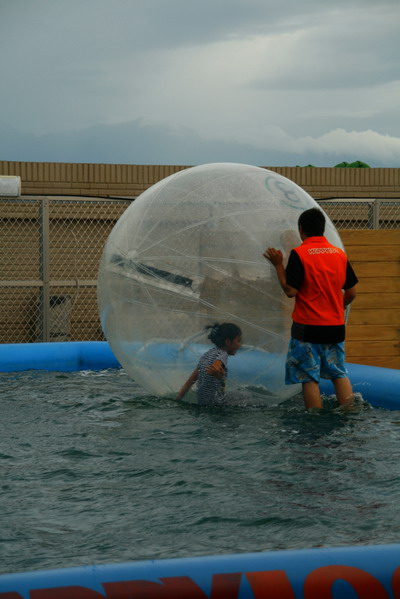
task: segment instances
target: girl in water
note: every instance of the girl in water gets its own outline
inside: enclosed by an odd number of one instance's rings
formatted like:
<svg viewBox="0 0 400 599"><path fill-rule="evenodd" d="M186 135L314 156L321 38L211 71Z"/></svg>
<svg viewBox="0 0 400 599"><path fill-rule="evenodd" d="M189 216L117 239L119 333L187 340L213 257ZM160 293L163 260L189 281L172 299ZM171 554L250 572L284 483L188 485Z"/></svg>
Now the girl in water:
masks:
<svg viewBox="0 0 400 599"><path fill-rule="evenodd" d="M176 397L180 401L197 380L197 393L198 403L202 405L223 405L225 397L225 382L228 372L227 365L228 357L235 354L242 344L242 333L240 328L236 325L232 323L215 324L205 327L209 332L208 337L215 346L202 355L196 368L181 388Z"/></svg>

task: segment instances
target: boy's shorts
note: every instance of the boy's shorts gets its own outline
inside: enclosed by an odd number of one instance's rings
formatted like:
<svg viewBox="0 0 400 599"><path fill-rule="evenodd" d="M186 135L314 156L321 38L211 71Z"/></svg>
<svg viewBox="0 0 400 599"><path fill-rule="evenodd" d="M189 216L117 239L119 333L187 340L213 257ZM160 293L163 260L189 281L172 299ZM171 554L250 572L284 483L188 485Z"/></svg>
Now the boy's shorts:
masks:
<svg viewBox="0 0 400 599"><path fill-rule="evenodd" d="M349 376L345 366L345 355L344 342L329 344L320 344L301 341L291 338L286 361L286 370L285 383L290 384L303 383L312 381L319 382L320 378L330 379L343 378Z"/></svg>

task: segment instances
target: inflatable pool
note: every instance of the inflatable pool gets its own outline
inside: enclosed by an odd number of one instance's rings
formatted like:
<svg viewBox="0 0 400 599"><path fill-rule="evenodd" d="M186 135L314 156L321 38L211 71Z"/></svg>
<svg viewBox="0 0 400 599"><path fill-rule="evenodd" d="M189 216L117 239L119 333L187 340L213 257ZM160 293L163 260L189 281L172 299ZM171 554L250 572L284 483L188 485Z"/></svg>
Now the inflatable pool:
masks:
<svg viewBox="0 0 400 599"><path fill-rule="evenodd" d="M31 369L61 371L96 370L120 367L107 341L87 342L64 342L21 344L0 344L0 372L22 371ZM400 409L400 370L347 363L350 378L355 392L361 393L363 399L373 406L394 410ZM194 344L182 349L179 344L159 342L143 346L131 345L126 351L136 352L138 361L144 355L151 354L158 368L168 369L169 362L176 359L176 354L179 354L179 362L182 368L194 367L198 358L207 347ZM259 371L262 362L274 360L274 355L248 348L229 360L229 377L240 382L248 371L252 369ZM321 381L321 391L329 395L334 392L330 381ZM262 375L257 382L261 387L270 385L270 380L263 380ZM184 380L183 373L180 380ZM282 376L282 372L276 375Z"/></svg>
<svg viewBox="0 0 400 599"><path fill-rule="evenodd" d="M249 554L187 558L86 566L71 568L0 575L0 599L253 599L379 599L400 598L400 544L392 545L310 549L264 552ZM99 370L120 367L107 342L65 342L49 343L0 345L0 372L12 372L30 370L76 371L81 370ZM349 373L354 387L372 406L394 410L400 409L400 370L348 364ZM200 346L181 347L176 344L158 342L128 349L140 355L144 352L166 363L179 352L179 358L186 367L204 348ZM239 381L245 370L264 360L274 358L248 347L232 364L230 372ZM327 380L320 384L323 392L332 394L332 387ZM268 382L260 379L260 386Z"/></svg>

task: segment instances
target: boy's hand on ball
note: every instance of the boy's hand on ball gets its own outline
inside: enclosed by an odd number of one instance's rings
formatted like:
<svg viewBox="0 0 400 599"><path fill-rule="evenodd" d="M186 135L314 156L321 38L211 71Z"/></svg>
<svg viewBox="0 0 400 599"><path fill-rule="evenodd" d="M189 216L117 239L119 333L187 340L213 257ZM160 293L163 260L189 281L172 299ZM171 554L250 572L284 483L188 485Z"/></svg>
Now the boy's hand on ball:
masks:
<svg viewBox="0 0 400 599"><path fill-rule="evenodd" d="M266 259L270 261L274 266L278 266L278 265L283 263L283 255L281 251L274 248L267 248L263 255Z"/></svg>

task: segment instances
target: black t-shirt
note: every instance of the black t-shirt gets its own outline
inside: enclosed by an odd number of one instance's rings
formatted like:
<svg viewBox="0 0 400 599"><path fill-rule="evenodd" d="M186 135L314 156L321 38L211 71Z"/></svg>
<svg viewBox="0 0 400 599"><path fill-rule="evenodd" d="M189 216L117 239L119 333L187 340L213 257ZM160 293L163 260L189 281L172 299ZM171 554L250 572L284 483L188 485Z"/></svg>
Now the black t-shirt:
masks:
<svg viewBox="0 0 400 599"><path fill-rule="evenodd" d="M307 325L293 322L291 332L291 336L295 339L306 342L328 344L341 342L345 340L345 325L333 325L328 326L324 325ZM304 276L304 267L299 256L295 250L292 249L286 269L286 280L287 284L296 289L300 289ZM349 262L347 261L345 282L342 289L346 290L357 284L358 280Z"/></svg>

